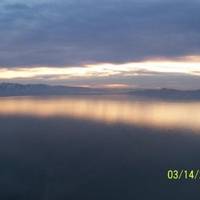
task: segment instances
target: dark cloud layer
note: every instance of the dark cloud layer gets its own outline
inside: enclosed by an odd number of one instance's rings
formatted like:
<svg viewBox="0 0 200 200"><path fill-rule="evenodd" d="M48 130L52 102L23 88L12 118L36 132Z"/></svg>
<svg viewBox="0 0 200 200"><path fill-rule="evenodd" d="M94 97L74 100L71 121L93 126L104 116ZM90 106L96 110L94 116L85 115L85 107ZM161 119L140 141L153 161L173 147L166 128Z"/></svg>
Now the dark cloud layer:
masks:
<svg viewBox="0 0 200 200"><path fill-rule="evenodd" d="M120 63L143 60L156 57L162 57L173 58L186 55L196 54L200 54L200 25L199 21L200 17L200 2L196 0L184 1L186 0L100 0L43 0L39 1L23 0L3 0L0 4L0 36L1 40L0 49L0 67L7 67L43 65L54 66L72 66L103 62Z"/></svg>

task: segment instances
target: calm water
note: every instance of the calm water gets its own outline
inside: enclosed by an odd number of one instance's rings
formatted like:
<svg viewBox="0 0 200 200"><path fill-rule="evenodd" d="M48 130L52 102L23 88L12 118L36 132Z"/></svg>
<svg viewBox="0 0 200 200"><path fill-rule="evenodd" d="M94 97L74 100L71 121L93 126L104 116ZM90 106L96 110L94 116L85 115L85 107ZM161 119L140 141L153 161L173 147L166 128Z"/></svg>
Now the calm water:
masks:
<svg viewBox="0 0 200 200"><path fill-rule="evenodd" d="M200 169L200 102L172 102L140 100L125 96L98 96L71 96L67 97L18 97L0 98L0 200L80 200L115 200L154 199L158 200L181 199L198 199L200 194L200 180L192 181L185 180L175 181L167 180L166 175L167 169Z"/></svg>

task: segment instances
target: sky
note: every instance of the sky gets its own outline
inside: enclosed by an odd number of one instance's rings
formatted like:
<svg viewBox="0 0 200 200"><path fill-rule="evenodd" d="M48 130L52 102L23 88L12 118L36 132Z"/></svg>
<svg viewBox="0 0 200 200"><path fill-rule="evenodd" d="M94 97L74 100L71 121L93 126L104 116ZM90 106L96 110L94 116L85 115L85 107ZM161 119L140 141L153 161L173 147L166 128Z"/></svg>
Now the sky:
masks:
<svg viewBox="0 0 200 200"><path fill-rule="evenodd" d="M44 83L56 85L65 85L97 87L110 87L153 88L200 89L200 25L199 21L200 17L200 0L194 0L100 0L0 0L0 82L37 83Z"/></svg>

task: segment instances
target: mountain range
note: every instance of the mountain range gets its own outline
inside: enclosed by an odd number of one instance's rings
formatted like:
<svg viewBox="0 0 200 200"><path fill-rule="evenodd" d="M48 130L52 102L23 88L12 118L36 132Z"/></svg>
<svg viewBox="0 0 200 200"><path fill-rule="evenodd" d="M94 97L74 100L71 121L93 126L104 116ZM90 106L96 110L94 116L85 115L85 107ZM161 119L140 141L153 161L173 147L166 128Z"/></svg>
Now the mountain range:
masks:
<svg viewBox="0 0 200 200"><path fill-rule="evenodd" d="M200 90L178 90L165 88L159 89L111 89L97 88L81 87L59 86L54 86L43 84L29 84L7 83L0 83L0 96L29 96L62 95L90 95L92 94L97 95L102 94L100 95L107 94L105 95L112 94L123 94L135 96L140 97L150 98L167 99L200 99Z"/></svg>
<svg viewBox="0 0 200 200"><path fill-rule="evenodd" d="M58 95L77 94L88 94L101 93L101 90L95 90L91 88L83 87L78 87L58 86L54 86L43 84L28 84L8 83L0 83L0 96L20 96L39 95Z"/></svg>

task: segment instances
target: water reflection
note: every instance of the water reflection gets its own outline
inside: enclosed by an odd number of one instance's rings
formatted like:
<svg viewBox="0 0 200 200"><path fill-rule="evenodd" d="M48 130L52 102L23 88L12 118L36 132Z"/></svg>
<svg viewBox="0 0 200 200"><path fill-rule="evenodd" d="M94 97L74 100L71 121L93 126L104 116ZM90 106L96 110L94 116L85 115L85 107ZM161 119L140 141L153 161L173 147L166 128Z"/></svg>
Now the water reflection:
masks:
<svg viewBox="0 0 200 200"><path fill-rule="evenodd" d="M200 130L200 102L174 102L134 100L135 99L121 98L109 98L89 96L78 96L74 97L58 97L44 98L24 97L0 98L0 115L21 115L26 116L49 117L59 116L62 117L68 117L99 121L109 123L123 123L131 125L135 125L165 128L169 127L172 128L182 128L187 129Z"/></svg>

